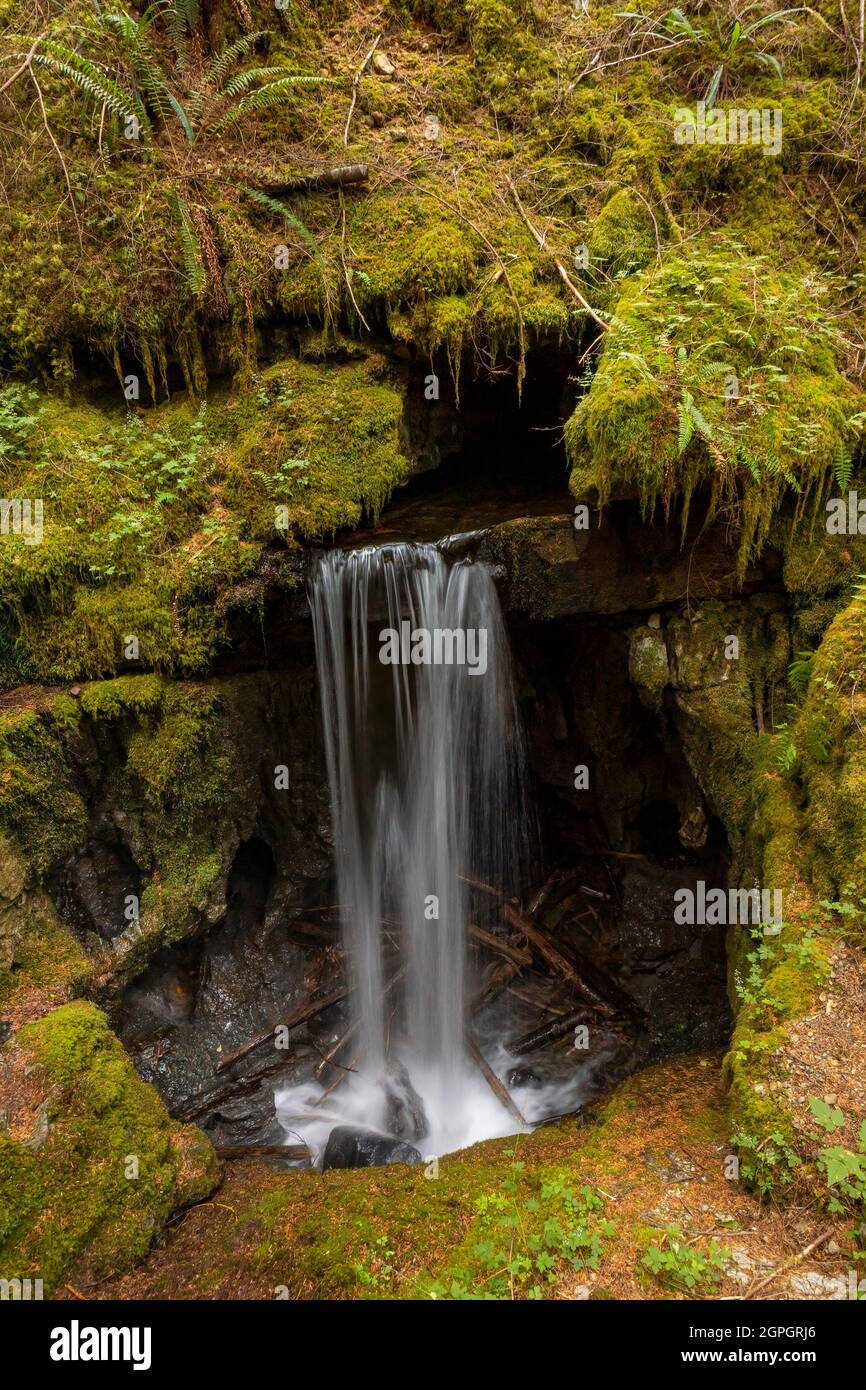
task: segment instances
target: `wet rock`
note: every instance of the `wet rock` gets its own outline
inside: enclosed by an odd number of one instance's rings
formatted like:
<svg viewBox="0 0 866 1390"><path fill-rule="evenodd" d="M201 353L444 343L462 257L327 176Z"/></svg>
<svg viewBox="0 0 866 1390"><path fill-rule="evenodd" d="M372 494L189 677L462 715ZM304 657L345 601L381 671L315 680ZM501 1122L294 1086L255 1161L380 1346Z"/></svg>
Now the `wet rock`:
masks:
<svg viewBox="0 0 866 1390"><path fill-rule="evenodd" d="M506 1081L509 1088L529 1086L535 1088L542 1086L542 1080L534 1070L527 1066L518 1066L511 1069L507 1074Z"/></svg>
<svg viewBox="0 0 866 1390"><path fill-rule="evenodd" d="M422 1140L428 1132L429 1128L422 1100L412 1084L405 1066L398 1062L391 1062L385 1087L387 1110L387 1127L392 1134L410 1141Z"/></svg>
<svg viewBox="0 0 866 1390"><path fill-rule="evenodd" d="M337 1126L329 1136L323 1158L323 1169L344 1169L387 1165L397 1163L415 1164L421 1162L422 1156L414 1146L405 1141L380 1133L353 1126Z"/></svg>
<svg viewBox="0 0 866 1390"><path fill-rule="evenodd" d="M629 645L629 674L638 691L639 698L649 708L657 712L661 707L663 693L670 680L667 650L664 635L657 627L642 626L631 631Z"/></svg>

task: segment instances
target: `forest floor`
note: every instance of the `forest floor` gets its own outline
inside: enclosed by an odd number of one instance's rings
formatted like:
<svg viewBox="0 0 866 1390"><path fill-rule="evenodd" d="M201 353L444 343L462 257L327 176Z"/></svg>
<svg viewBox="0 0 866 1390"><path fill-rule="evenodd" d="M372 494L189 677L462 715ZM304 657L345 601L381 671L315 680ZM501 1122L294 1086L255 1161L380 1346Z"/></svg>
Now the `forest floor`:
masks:
<svg viewBox="0 0 866 1390"><path fill-rule="evenodd" d="M671 1059L645 1069L584 1120L567 1120L513 1140L490 1141L440 1160L436 1181L407 1166L349 1172L303 1173L265 1159L226 1162L222 1183L212 1200L187 1209L141 1265L121 1278L88 1287L66 1284L57 1297L106 1299L407 1298L448 1297L455 1271L466 1288L465 1251L477 1235L477 1212L496 1192L507 1192L518 1162L517 1185L530 1184L540 1171L598 1195L603 1226L594 1268L558 1260L543 1296L556 1299L760 1298L785 1299L845 1297L851 1277L845 1222L828 1220L804 1195L781 1206L764 1203L730 1177L728 1117L718 1054ZM644 1261L656 1251L668 1256L666 1268L654 1273ZM484 1297L485 1278L469 1284L472 1297Z"/></svg>

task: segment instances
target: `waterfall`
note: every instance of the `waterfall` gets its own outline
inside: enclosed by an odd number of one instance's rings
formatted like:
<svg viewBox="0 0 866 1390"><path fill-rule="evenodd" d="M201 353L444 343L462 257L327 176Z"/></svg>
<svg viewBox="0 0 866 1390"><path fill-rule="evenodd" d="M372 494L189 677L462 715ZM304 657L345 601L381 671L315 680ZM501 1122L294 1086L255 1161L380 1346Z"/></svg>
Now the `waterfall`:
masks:
<svg viewBox="0 0 866 1390"><path fill-rule="evenodd" d="M469 991L467 938L469 911L467 879L480 880L510 895L526 862L525 767L507 635L491 571L481 562L465 559L450 563L436 545L407 543L317 556L309 581L335 844L338 897L349 981L355 1070L338 1092L341 1114L418 1143L425 1153L442 1153L483 1136L512 1132L516 1124L488 1088L465 1051L464 1030Z"/></svg>

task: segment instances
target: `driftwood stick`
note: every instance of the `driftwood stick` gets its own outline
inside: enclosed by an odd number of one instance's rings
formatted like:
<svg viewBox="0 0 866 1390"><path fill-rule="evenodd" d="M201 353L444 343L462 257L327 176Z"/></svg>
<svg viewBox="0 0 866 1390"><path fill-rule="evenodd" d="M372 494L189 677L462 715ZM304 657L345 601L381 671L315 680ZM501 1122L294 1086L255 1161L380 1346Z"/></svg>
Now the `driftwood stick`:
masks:
<svg viewBox="0 0 866 1390"><path fill-rule="evenodd" d="M307 1144L285 1145L261 1144L247 1146L239 1145L215 1146L216 1156L222 1159L241 1159L251 1157L271 1156L283 1158L288 1160L311 1159L311 1154Z"/></svg>
<svg viewBox="0 0 866 1390"><path fill-rule="evenodd" d="M356 1072L358 1067L359 1058L357 1055L352 1057L346 1069L339 1071L334 1079L319 1098L313 1102L313 1108L317 1110L323 1103L339 1086L343 1081L349 1072Z"/></svg>
<svg viewBox="0 0 866 1390"><path fill-rule="evenodd" d="M545 905L554 889L560 885L568 877L563 869L556 869L547 879L539 889L530 902L527 911L528 917L534 920Z"/></svg>
<svg viewBox="0 0 866 1390"><path fill-rule="evenodd" d="M591 1010L582 1008L565 1017L535 1029L515 1040L506 1044L507 1049L513 1056L521 1056L536 1050L564 1036L591 1017Z"/></svg>
<svg viewBox="0 0 866 1390"><path fill-rule="evenodd" d="M484 981L469 1002L468 1013L474 1014L504 989L519 971L517 966L508 960L491 969Z"/></svg>
<svg viewBox="0 0 866 1390"><path fill-rule="evenodd" d="M242 1046L220 1060L215 1069L218 1074L258 1047L272 1040L275 1030L280 1027L290 1029L298 1026L332 1006L342 1001L348 995L348 987L343 987L315 1001L309 1001L286 1019L276 1022L266 1031L250 1040Z"/></svg>
<svg viewBox="0 0 866 1390"><path fill-rule="evenodd" d="M366 182L369 171L368 165L363 163L339 166L304 174L298 173L276 181L256 180L257 185L270 194L288 194L312 191L339 189Z"/></svg>
<svg viewBox="0 0 866 1390"><path fill-rule="evenodd" d="M343 134L343 143L345 148L348 144L350 126L357 102L358 90L361 78L368 64L371 60L383 36L379 33L353 76L351 105L348 112Z"/></svg>
<svg viewBox="0 0 866 1390"><path fill-rule="evenodd" d="M778 1268L747 1290L743 1296L744 1300L753 1298L771 1283L783 1274L788 1272L795 1267L833 1236L836 1228L832 1226L827 1228L814 1240L802 1250L781 1264Z"/></svg>
<svg viewBox="0 0 866 1390"><path fill-rule="evenodd" d="M569 1010L551 1002L534 997L530 992L515 985L508 984L507 988L508 992L522 1003L534 1009L555 1017L565 1017Z"/></svg>
<svg viewBox="0 0 866 1390"><path fill-rule="evenodd" d="M561 279L573 297L603 331L611 331L611 325L601 318L585 298L571 279L561 261L554 257L554 263ZM509 177L507 182L519 213L526 226L541 249L545 249L543 237L533 225L524 209L515 185Z"/></svg>
<svg viewBox="0 0 866 1390"><path fill-rule="evenodd" d="M516 966L521 967L531 964L532 957L530 952L511 945L503 941L492 933L474 924L469 924L469 933L472 938L499 954Z"/></svg>
<svg viewBox="0 0 866 1390"><path fill-rule="evenodd" d="M320 1053L322 1060L316 1066L313 1073L314 1080L319 1080L329 1066L344 1070L351 1070L351 1068L341 1068L335 1059L342 1049L353 1037L356 1031L356 1026L353 1022L343 1033L331 1047L324 1053Z"/></svg>
<svg viewBox="0 0 866 1390"><path fill-rule="evenodd" d="M493 1092L504 1106L508 1109L521 1126L526 1125L526 1121L509 1092L493 1071L471 1037L467 1035L466 1040L467 1049Z"/></svg>

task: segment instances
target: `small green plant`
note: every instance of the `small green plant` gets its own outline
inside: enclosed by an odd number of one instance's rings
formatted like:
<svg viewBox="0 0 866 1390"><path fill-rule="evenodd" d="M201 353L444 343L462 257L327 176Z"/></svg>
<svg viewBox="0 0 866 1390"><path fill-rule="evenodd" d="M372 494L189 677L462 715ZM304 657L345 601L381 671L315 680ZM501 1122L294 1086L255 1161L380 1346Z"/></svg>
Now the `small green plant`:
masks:
<svg viewBox="0 0 866 1390"><path fill-rule="evenodd" d="M716 15L713 30L695 23L678 7L669 10L658 28L655 21L649 21L649 28L644 28L649 15L629 13L620 14L620 18L639 19L644 35L676 48L684 44L697 48L702 58L715 58L716 66L703 93L703 100L708 111L733 83L735 69L745 60L770 69L782 82L783 71L776 55L758 46L764 41L757 36L770 25L791 24L792 15L806 13L806 7L798 6L749 19L749 15L755 14L756 4L747 4L729 21Z"/></svg>
<svg viewBox="0 0 866 1390"><path fill-rule="evenodd" d="M385 1234L375 1240L369 1264L355 1264L354 1270L359 1282L366 1287L380 1291L390 1287L393 1283L396 1271L393 1262L395 1251L390 1248L389 1239Z"/></svg>
<svg viewBox="0 0 866 1390"><path fill-rule="evenodd" d="M436 1283L430 1291L431 1298L461 1300L504 1300L524 1297L535 1300L542 1299L545 1287L555 1284L563 1267L597 1269L604 1238L613 1233L612 1223L598 1219L605 1203L588 1185L576 1190L560 1178L542 1182L537 1196L522 1197L521 1188L525 1164L512 1160L511 1175L498 1192L482 1194L476 1201L480 1239L473 1247L471 1266L456 1270L449 1284Z"/></svg>
<svg viewBox="0 0 866 1390"><path fill-rule="evenodd" d="M731 1253L712 1239L706 1255L689 1243L678 1224L671 1224L666 1229L661 1244L651 1244L642 1259L642 1263L663 1285L678 1290L690 1291L702 1284L715 1287L719 1283L726 1266L731 1258Z"/></svg>
<svg viewBox="0 0 866 1390"><path fill-rule="evenodd" d="M17 460L28 449L33 432L42 410L38 405L38 393L32 388L14 382L0 388L0 466L7 460Z"/></svg>
<svg viewBox="0 0 866 1390"><path fill-rule="evenodd" d="M825 1177L830 1193L826 1206L831 1214L860 1214L866 1207L866 1120L863 1120L858 1134L856 1150L838 1144L821 1147L818 1156L818 1168ZM808 1103L814 1118L825 1134L832 1134L846 1125L846 1117L840 1109L817 1097L809 1096ZM821 1143L821 1138L815 1134L814 1139Z"/></svg>
<svg viewBox="0 0 866 1390"><path fill-rule="evenodd" d="M779 1188L787 1186L791 1181L795 1170L801 1166L801 1158L791 1146L788 1136L777 1129L760 1138L744 1130L734 1132L731 1141L739 1156L740 1162L740 1175L744 1183L762 1195L769 1195Z"/></svg>

